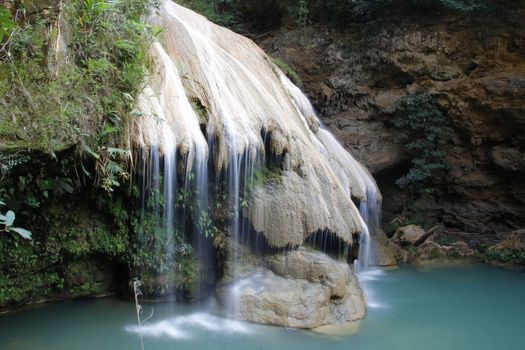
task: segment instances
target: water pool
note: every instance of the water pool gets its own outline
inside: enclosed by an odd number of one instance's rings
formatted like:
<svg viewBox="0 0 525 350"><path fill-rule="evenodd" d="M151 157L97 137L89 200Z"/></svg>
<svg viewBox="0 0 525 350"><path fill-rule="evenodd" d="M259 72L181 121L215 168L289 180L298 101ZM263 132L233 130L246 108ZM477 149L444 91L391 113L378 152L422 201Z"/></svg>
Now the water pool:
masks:
<svg viewBox="0 0 525 350"><path fill-rule="evenodd" d="M466 267L423 269L405 268L384 271L376 270L364 275L363 282L368 293L369 308L366 318L360 323L358 332L350 336L323 335L307 331L257 325L217 317L196 306L181 304L154 304L154 316L143 327L145 349L223 349L227 350L246 349L328 349L332 350L343 349L377 350L490 349L525 350L525 273L483 266ZM97 300L84 300L36 306L14 314L0 317L0 349L67 350L140 349L133 303L109 298ZM145 304L145 315L151 306Z"/></svg>

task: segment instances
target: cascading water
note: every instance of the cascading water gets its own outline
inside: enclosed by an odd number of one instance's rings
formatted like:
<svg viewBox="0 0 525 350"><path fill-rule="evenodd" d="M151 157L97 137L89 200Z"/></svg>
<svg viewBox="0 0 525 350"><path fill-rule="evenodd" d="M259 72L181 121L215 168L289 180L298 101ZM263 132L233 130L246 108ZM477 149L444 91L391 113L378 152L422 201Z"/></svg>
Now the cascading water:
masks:
<svg viewBox="0 0 525 350"><path fill-rule="evenodd" d="M372 242L380 227L381 213L381 200L378 196L378 192L376 187L367 188L367 201L362 201L359 208L361 215L368 229L360 236L359 261L359 266L360 272L365 272L369 267L373 265L374 257L374 252L372 248Z"/></svg>
<svg viewBox="0 0 525 350"><path fill-rule="evenodd" d="M253 42L226 29L216 26L202 17L168 0L163 0L158 13L151 15L151 23L165 28L162 37L150 48L151 70L138 101L139 116L130 123L129 130L132 147L142 150L142 194L143 220L156 221L156 237L145 239L144 247L154 246L165 250L157 252L159 262L166 265L156 273L170 273L169 268L182 265L169 260L181 255L178 246L189 233L201 265L200 284L214 280L207 272L214 252L208 230L224 221L230 248L230 263L225 272L235 281L242 273L242 247L255 235L264 238L264 244L272 248L291 249L299 247L312 235L322 235L322 247L327 248L329 238L337 241L339 251L346 251L356 235L361 234L360 265L367 266L370 237L378 222L376 216L380 196L375 183L370 175L321 124L310 102ZM234 292L230 308L235 314L238 309ZM360 210L355 206L352 197L360 202Z"/></svg>

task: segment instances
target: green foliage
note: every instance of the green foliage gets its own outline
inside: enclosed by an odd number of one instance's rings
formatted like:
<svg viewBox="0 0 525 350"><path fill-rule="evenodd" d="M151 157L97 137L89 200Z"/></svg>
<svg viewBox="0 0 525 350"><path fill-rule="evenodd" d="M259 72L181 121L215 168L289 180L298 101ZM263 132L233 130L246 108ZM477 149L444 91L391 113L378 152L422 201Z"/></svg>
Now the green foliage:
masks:
<svg viewBox="0 0 525 350"><path fill-rule="evenodd" d="M10 170L29 161L29 157L21 152L12 153L8 154L0 153L0 180L9 173Z"/></svg>
<svg viewBox="0 0 525 350"><path fill-rule="evenodd" d="M240 20L236 11L237 5L237 0L181 0L176 2L181 5L187 7L203 15L213 22L225 27L236 27Z"/></svg>
<svg viewBox="0 0 525 350"><path fill-rule="evenodd" d="M300 87L303 85L302 79L301 78L298 73L294 70L283 60L279 58L272 58L272 62L296 85Z"/></svg>
<svg viewBox="0 0 525 350"><path fill-rule="evenodd" d="M390 16L425 15L432 16L443 12L462 13L474 13L495 14L505 12L512 12L513 1L479 0L354 0L350 1L334 0L308 0L308 20L315 22L323 22L332 25L343 27L347 26L352 23L372 21ZM297 21L299 17L297 14L298 0L290 0L286 2L291 17Z"/></svg>
<svg viewBox="0 0 525 350"><path fill-rule="evenodd" d="M90 211L77 203L73 204L70 197L69 202L63 198L63 203L57 203L51 197L43 207L33 210L39 213L39 217L23 218L31 222L38 223L33 233L33 240L22 242L18 236L5 235L0 238L0 285L0 307L24 301L28 299L52 297L64 292L71 281L72 272L69 267L74 266L75 262L87 260L93 257L100 260L102 256L119 260L124 260L126 255L128 243L127 232L121 232L112 230L109 225L105 224L102 217L94 217ZM86 270L82 275L83 283L78 282L80 287L76 295L83 295L91 282L91 287L95 287L93 276L85 277Z"/></svg>
<svg viewBox="0 0 525 350"><path fill-rule="evenodd" d="M0 120L0 139L7 148L28 148L40 150L52 154L78 144L81 164L85 176L95 176L94 172L85 168L83 159L90 158L96 169L96 182L108 192L127 179L128 151L110 152L121 148L126 120L131 117L135 102L133 97L139 92L147 67L146 49L159 30L143 23L142 17L150 4L150 0L84 0L71 2L64 6L63 15L64 22L57 26L52 20L40 15L35 18L21 18L20 23L0 52L0 72L7 77L0 84ZM67 47L62 48L57 40L60 35L68 37ZM67 28L67 34L61 33L62 28Z"/></svg>
<svg viewBox="0 0 525 350"><path fill-rule="evenodd" d="M307 25L310 12L309 5L310 0L298 0L296 1L291 1L288 7L287 6L287 11L291 18L293 18L298 26L303 27Z"/></svg>
<svg viewBox="0 0 525 350"><path fill-rule="evenodd" d="M198 265L192 245L186 241L183 234L178 230L171 232L160 226L154 215L132 217L133 230L137 236L131 255L131 266L133 271L140 274L142 282L149 288L145 291L151 295L166 295L174 292L173 288L183 290L190 288L195 285L198 273Z"/></svg>
<svg viewBox="0 0 525 350"><path fill-rule="evenodd" d="M0 183L0 195L17 214L16 220L31 228L33 240L23 240L17 235L0 235L0 273L2 286L0 294L0 307L6 306L32 299L54 297L64 295L75 296L92 294L110 290L111 277L100 275L98 265L105 262L107 267L117 263L128 263L130 250L129 212L118 192L111 196L102 196L93 183L83 184L71 165L75 162L75 153L57 153L57 159L51 159L43 154L37 153L26 154L29 159L22 167L29 170L15 168ZM86 262L86 269L81 273L75 273L74 268L81 262ZM97 209L90 206L97 202Z"/></svg>
<svg viewBox="0 0 525 350"><path fill-rule="evenodd" d="M0 6L0 43L4 42L4 38L9 36L14 29L15 25L11 17L12 17L10 12L6 10L3 6Z"/></svg>
<svg viewBox="0 0 525 350"><path fill-rule="evenodd" d="M505 249L501 250L488 248L484 255L490 260L499 262L515 264L520 265L525 265L525 252L521 251L514 251Z"/></svg>
<svg viewBox="0 0 525 350"><path fill-rule="evenodd" d="M282 180L282 170L278 167L274 166L268 167L269 166L264 166L257 169L256 170L253 176L253 185L254 187L267 185L269 183L280 183ZM250 188L247 189L250 190Z"/></svg>
<svg viewBox="0 0 525 350"><path fill-rule="evenodd" d="M394 127L399 130L398 138L411 158L412 166L407 173L396 181L396 185L415 193L420 193L429 189L429 183L432 176L436 170L442 169L446 169L447 165L445 161L445 153L441 147L451 139L452 131L445 116L433 101L429 95L425 94L417 94L403 97L398 101L392 120Z"/></svg>

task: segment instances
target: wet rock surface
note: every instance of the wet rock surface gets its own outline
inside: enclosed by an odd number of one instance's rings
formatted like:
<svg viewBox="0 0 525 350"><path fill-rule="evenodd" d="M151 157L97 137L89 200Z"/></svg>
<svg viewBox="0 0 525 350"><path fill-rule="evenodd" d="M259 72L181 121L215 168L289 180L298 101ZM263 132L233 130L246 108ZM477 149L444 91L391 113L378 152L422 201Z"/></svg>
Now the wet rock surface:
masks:
<svg viewBox="0 0 525 350"><path fill-rule="evenodd" d="M382 266L386 267L390 266L394 266L397 264L396 257L396 245L392 241L388 239L385 233L381 230L380 230L371 236L371 240L370 259L370 265L375 266Z"/></svg>
<svg viewBox="0 0 525 350"><path fill-rule="evenodd" d="M310 251L302 248L301 249L271 256L266 258L265 265L236 282L222 286L217 293L218 302L223 306L232 307L239 318L254 322L298 328L312 328L332 324L342 324L364 318L366 308L362 291L356 278L348 264L336 261L322 253ZM235 305L231 305L232 300L239 300Z"/></svg>

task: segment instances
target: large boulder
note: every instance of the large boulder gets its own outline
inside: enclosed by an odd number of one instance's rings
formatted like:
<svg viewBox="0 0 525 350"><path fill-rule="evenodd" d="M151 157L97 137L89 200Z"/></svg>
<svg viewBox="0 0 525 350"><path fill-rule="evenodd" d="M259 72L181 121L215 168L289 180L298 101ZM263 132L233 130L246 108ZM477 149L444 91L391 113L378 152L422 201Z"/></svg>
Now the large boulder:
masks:
<svg viewBox="0 0 525 350"><path fill-rule="evenodd" d="M422 227L415 225L408 225L400 228L396 231L393 237L394 242L404 246L409 245L419 245L423 243L432 233L431 231L426 231Z"/></svg>
<svg viewBox="0 0 525 350"><path fill-rule="evenodd" d="M357 279L351 270L348 264L336 261L322 253L310 251L301 249L271 256L266 259L265 266L237 281L220 287L217 294L219 303L224 307L232 308L238 318L254 322L275 325L299 328L315 328L321 326L333 324L343 324L364 318L366 309L363 294Z"/></svg>

